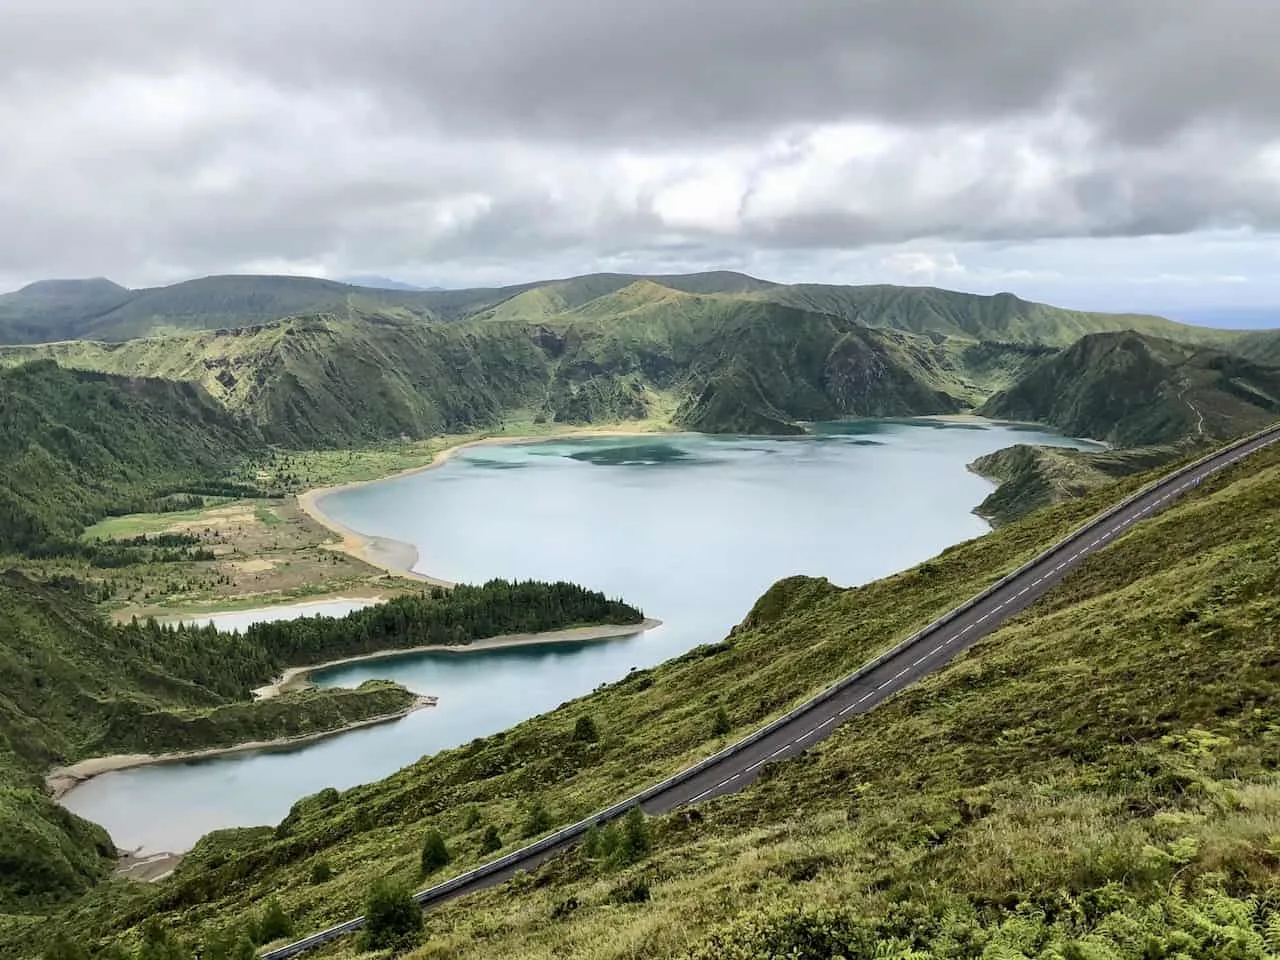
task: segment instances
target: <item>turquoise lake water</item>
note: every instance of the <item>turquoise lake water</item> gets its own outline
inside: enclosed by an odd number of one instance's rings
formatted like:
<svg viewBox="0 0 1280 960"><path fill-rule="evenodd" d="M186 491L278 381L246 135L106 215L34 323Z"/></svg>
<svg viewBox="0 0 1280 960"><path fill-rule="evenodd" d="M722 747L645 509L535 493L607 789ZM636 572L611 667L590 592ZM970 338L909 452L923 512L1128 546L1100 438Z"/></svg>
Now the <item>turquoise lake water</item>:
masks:
<svg viewBox="0 0 1280 960"><path fill-rule="evenodd" d="M418 570L451 580L476 582L494 577L572 580L623 598L664 622L654 631L618 640L460 653L434 653L348 666L315 675L322 685L355 685L367 678L389 678L439 698L439 705L395 722L290 749L120 771L91 780L66 796L67 807L106 826L119 846L150 851L186 849L205 832L220 827L277 823L296 799L331 785L341 788L378 779L423 756L511 726L625 674L722 638L774 581L794 573L824 576L840 585L857 585L903 569L989 529L971 511L994 487L966 469L976 457L1019 442L1090 448L1096 446L1023 426L914 420L820 424L812 437L776 439L682 435L588 439L470 448L433 470L332 493L321 505L333 518L364 533L414 543L419 549Z"/></svg>

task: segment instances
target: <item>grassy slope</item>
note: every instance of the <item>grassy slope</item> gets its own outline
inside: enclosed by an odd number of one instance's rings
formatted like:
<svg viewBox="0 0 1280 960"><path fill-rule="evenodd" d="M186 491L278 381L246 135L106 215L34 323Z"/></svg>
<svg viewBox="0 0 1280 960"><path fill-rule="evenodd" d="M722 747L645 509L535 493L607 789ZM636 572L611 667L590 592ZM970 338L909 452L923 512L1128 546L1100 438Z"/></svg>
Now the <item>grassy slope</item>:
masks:
<svg viewBox="0 0 1280 960"><path fill-rule="evenodd" d="M250 425L237 419L192 384L122 378L62 369L43 361L0 372L0 461L5 465L0 480L0 551L31 546L53 538L74 537L84 525L98 519L106 509L149 497L173 487L222 477L232 465L261 449L261 439Z"/></svg>
<svg viewBox="0 0 1280 960"><path fill-rule="evenodd" d="M11 571L0 579L0 809L0 910L34 910L83 891L104 876L114 852L105 833L62 810L46 798L40 774L55 764L121 751L194 749L228 745L244 740L316 732L404 709L414 697L401 688L377 684L336 698L324 692L252 708L229 694L222 684L234 680L226 664L214 671L220 682L208 683L193 675L205 664L188 649L159 647L143 651L128 635L106 625L76 588L43 584Z"/></svg>
<svg viewBox="0 0 1280 960"><path fill-rule="evenodd" d="M296 318L271 326L106 344L80 341L8 350L8 360L46 355L70 366L195 380L234 409L246 412L271 440L291 446L336 446L501 426L505 420L534 418L566 424L646 419L672 406L679 424L709 431L794 432L794 421L852 415L901 415L950 412L983 398L1038 356L1038 351L869 330L839 319L771 304L717 295L687 294L646 282L629 286L538 322L481 320L447 325L376 319ZM549 297L542 289L524 297Z"/></svg>
<svg viewBox="0 0 1280 960"><path fill-rule="evenodd" d="M869 326L921 333L933 333L981 341L1066 346L1090 333L1129 330L1190 342L1226 345L1236 339L1236 333L1180 324L1156 316L1075 311L1027 301L1007 293L983 296L931 288L882 285L848 286L800 284L775 287L756 295L777 302L844 317Z"/></svg>
<svg viewBox="0 0 1280 960"><path fill-rule="evenodd" d="M1046 599L942 673L847 727L799 761L783 764L744 794L659 821L656 852L647 863L620 871L569 854L530 879L444 907L428 917L434 943L423 956L659 957L695 948L721 922L731 923L730 941L787 935L789 911L814 928L813 911L828 905L843 926L867 922L878 936L903 935L938 950L947 930L963 931L977 949L940 952L967 957L1009 925L1029 924L1028 936L1054 936L1055 920L1077 935L1129 900L1166 900L1176 873L1186 885L1218 869L1243 893L1271 883L1271 811L1280 809L1272 777L1280 711L1277 557L1280 453L1270 451L1214 481L1095 557ZM915 570L851 591L805 577L783 581L768 592L726 642L704 647L490 738L424 760L386 780L322 801L305 801L279 830L232 832L202 843L173 879L154 887L109 888L80 906L71 927L106 940L157 910L191 938L238 924L261 898L278 893L306 929L355 913L374 878L389 875L416 881L418 843L428 825L445 832L458 870L478 861L478 833L490 823L513 845L528 802L537 797L558 824L570 821L716 748L711 716L723 704L736 736L819 688L978 589L1140 481L1132 479L954 548ZM602 733L599 744L575 743L570 732L588 714ZM336 877L316 887L304 879L319 859L330 861ZM752 949L728 956L792 955Z"/></svg>
<svg viewBox="0 0 1280 960"><path fill-rule="evenodd" d="M446 320L481 317L535 321L555 316L641 281L679 291L759 300L829 314L874 327L989 341L1067 345L1086 333L1131 329L1190 342L1227 346L1241 338L1240 334L1178 324L1157 317L1072 311L1022 300L1010 294L982 296L931 288L870 285L777 284L736 273L720 272L646 277L620 274L596 274L496 288L417 292L378 290L304 277L256 276L208 277L159 288L127 291L108 281L51 281L0 296L0 342L15 343L81 338L116 341L164 332L250 325L299 314L330 313L347 319L357 315ZM1253 350L1268 335L1249 335Z"/></svg>
<svg viewBox="0 0 1280 960"><path fill-rule="evenodd" d="M1116 478L1150 470L1204 449L1204 445L1189 441L1183 443L1115 450L1085 451L1018 444L979 458L969 466L978 474L1000 482L1000 486L975 509L975 513L997 525L1005 524L1049 505L1076 498L1113 482Z"/></svg>
<svg viewBox="0 0 1280 960"><path fill-rule="evenodd" d="M288 668L371 651L433 643L460 643L505 633L557 629L588 623L639 623L640 612L569 584L489 584L396 599L337 620L313 618L248 627L242 634L219 633L206 627L163 631L150 624L110 625L103 621L77 587L38 582L14 571L0 579L0 823L10 827L0 847L0 909L37 907L81 891L102 873L101 852L107 845L103 835L59 811L43 796L39 776L50 767L84 758L119 753L188 751L335 730L351 723L403 711L415 701L413 693L393 684L368 683L355 690L310 690L253 703L250 691ZM60 857L52 847L69 848Z"/></svg>
<svg viewBox="0 0 1280 960"><path fill-rule="evenodd" d="M1129 332L1087 336L1056 355L1041 361L1013 386L991 398L978 412L991 417L1045 422L1073 435L1094 437L1123 445L1158 444L1190 436L1217 440L1256 429L1272 421L1280 410L1280 368L1265 367L1232 355Z"/></svg>

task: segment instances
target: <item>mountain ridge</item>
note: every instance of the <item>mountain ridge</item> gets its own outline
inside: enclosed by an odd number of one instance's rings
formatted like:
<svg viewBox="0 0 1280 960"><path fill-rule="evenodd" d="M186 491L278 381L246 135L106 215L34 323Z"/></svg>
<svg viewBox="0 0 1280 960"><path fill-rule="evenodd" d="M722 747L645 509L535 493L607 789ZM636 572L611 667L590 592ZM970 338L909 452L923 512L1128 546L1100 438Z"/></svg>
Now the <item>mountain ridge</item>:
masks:
<svg viewBox="0 0 1280 960"><path fill-rule="evenodd" d="M165 286L128 290L106 281L41 281L0 297L0 342L14 344L88 338L115 341L179 330L203 330L272 322L296 314L331 313L342 316L394 316L431 322L486 317L532 321L556 316L640 282L684 293L761 300L835 316L868 326L975 339L1065 346L1085 333L1134 328L1148 333L1221 346L1240 340L1247 332L1197 327L1151 316L1066 310L1004 293L989 296L925 287L884 285L781 284L726 270L702 273L653 275L598 273L489 288L434 290L382 289L317 278L264 275L228 275L204 277ZM50 282L65 285L55 304L37 293ZM1269 341L1268 331L1249 331L1259 344Z"/></svg>

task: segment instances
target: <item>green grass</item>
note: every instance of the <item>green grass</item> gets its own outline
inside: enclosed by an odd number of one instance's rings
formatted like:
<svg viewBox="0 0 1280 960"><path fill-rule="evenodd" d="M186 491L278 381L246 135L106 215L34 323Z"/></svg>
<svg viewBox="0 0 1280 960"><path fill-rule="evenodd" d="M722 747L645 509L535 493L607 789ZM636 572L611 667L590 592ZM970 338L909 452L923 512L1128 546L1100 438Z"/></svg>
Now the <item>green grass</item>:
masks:
<svg viewBox="0 0 1280 960"><path fill-rule="evenodd" d="M268 527L276 527L282 525L284 521L280 516L278 512L270 507L262 504L259 504L254 507L254 515L258 522Z"/></svg>
<svg viewBox="0 0 1280 960"><path fill-rule="evenodd" d="M1044 422L1070 435L1097 438L1122 446L1165 444L1185 439L1209 443L1256 430L1272 422L1280 413L1280 371L1220 351L1130 332L1091 335L1033 366L1016 384L992 397L977 411L989 417Z"/></svg>
<svg viewBox="0 0 1280 960"><path fill-rule="evenodd" d="M230 497L206 497L204 509L151 513L141 513L105 518L85 528L81 535L82 540L100 540L125 539L164 532L177 525L199 523L210 510L238 503Z"/></svg>
<svg viewBox="0 0 1280 960"><path fill-rule="evenodd" d="M979 945L998 942L1022 916L1039 943L1092 934L1106 916L1194 902L1218 889L1241 897L1269 889L1280 802L1273 758L1280 743L1280 554L1280 452L1272 450L1206 484L1166 514L1137 528L1091 559L1050 595L949 668L852 723L798 760L776 765L744 794L658 819L649 860L624 869L567 854L525 879L430 912L425 957L657 957L714 951L707 940L718 928L749 957L769 955L751 944L825 923L957 957L938 932L950 922ZM481 861L480 836L491 825L512 848L535 799L562 825L711 752L727 738L712 733L721 706L736 737L782 711L979 589L1146 478L1134 477L946 551L920 568L850 591L807 577L782 581L761 598L729 638L628 678L499 735L430 757L379 783L301 804L281 829L227 833L200 844L172 879L154 887L106 887L80 906L72 927L86 937L107 939L156 912L192 940L237 923L268 895L278 895L303 930L357 914L368 889L379 877L416 883L421 839L429 827L443 832L457 871ZM581 716L591 715L600 741L577 741L572 732ZM333 878L316 887L306 881L319 858L334 866ZM349 942L327 953L349 955Z"/></svg>
<svg viewBox="0 0 1280 960"><path fill-rule="evenodd" d="M1018 444L979 458L969 466L976 472L1001 484L974 511L996 525L1008 523L1041 508L1076 498L1109 485L1117 478L1167 465L1169 470L1176 461L1194 458L1204 453L1207 445L1186 442L1161 446L1095 451L1084 451Z"/></svg>

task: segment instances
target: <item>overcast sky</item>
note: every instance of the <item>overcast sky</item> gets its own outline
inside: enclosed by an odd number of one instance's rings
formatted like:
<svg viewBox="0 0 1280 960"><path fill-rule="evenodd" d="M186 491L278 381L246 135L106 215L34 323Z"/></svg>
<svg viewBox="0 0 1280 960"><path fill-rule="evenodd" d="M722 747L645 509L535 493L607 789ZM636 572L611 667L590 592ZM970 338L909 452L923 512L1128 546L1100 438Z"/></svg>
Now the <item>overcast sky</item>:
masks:
<svg viewBox="0 0 1280 960"><path fill-rule="evenodd" d="M0 12L0 289L47 276L105 275L132 286L223 272L368 273L449 286L501 283L602 270L663 272L729 267L777 280L916 283L1022 295L1093 308L1280 305L1280 2L1265 0L430 0L3 0Z"/></svg>

